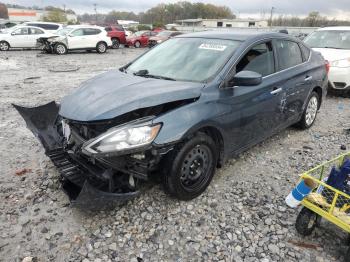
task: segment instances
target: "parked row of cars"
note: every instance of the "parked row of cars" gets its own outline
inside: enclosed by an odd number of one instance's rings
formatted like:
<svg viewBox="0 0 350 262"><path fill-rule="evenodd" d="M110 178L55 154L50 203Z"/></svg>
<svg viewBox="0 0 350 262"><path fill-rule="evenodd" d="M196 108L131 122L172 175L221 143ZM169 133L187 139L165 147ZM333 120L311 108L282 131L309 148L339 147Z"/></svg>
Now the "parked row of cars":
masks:
<svg viewBox="0 0 350 262"><path fill-rule="evenodd" d="M122 44L128 47L133 47L138 48L148 46L153 46L169 38L179 34L179 32L163 31L159 33L155 31L140 31L127 36L123 27L119 25L106 26L106 27L86 25L76 25L64 26L60 24L41 22L27 22L3 31L0 35L0 51L6 51L12 48L35 48L40 47L50 53L65 54L70 50L95 50L100 53L106 52L107 48L118 48Z"/></svg>

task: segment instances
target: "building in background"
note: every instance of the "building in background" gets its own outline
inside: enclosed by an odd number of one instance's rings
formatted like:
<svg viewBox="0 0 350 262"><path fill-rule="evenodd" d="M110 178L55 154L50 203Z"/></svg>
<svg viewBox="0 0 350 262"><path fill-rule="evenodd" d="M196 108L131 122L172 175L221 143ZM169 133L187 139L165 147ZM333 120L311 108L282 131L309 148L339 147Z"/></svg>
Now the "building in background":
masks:
<svg viewBox="0 0 350 262"><path fill-rule="evenodd" d="M200 18L196 19L190 19L180 20L176 21L182 26L187 27L202 27L215 28L219 28L228 27L226 28L235 27L266 27L268 26L268 22L267 20L251 19L203 19Z"/></svg>
<svg viewBox="0 0 350 262"><path fill-rule="evenodd" d="M48 14L49 11L42 10L28 9L12 8L8 8L9 21L18 22L27 22L42 21L44 16ZM67 21L76 22L77 22L78 19L76 14L66 13Z"/></svg>

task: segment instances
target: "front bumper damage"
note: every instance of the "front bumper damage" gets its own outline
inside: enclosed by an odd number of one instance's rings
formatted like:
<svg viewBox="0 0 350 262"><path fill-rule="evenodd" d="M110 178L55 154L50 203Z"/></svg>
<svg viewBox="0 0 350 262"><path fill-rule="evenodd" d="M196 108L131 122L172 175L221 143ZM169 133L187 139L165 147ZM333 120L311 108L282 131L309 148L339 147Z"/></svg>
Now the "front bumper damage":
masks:
<svg viewBox="0 0 350 262"><path fill-rule="evenodd" d="M153 159L136 159L129 155L109 158L93 159L82 154L78 146L71 147L67 146L66 141L60 129L61 128L59 112L59 106L54 102L45 105L33 108L29 108L13 105L24 119L28 127L39 140L45 149L45 154L48 156L59 171L62 184L62 188L69 198L72 205L85 209L103 209L118 206L139 195L137 188L138 180L147 180L147 173L154 169L157 165L159 161L159 153L154 153Z"/></svg>

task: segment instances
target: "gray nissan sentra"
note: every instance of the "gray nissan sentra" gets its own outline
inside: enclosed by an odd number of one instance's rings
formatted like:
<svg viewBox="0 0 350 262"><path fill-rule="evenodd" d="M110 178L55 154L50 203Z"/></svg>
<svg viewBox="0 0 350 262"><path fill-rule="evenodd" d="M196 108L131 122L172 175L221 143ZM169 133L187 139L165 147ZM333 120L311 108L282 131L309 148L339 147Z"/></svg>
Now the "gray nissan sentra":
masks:
<svg viewBox="0 0 350 262"><path fill-rule="evenodd" d="M155 178L163 181L165 190L172 196L182 200L190 200L200 195L208 186L215 172L227 159L243 151L291 125L296 125L304 129L312 126L326 93L328 65L319 53L313 51L298 40L285 34L271 33L241 33L212 31L182 35L168 40L145 53L125 66L97 76L85 82L71 94L62 99L60 104L54 102L34 108L26 108L14 105L25 120L27 125L43 145L47 154L60 172L63 189L77 206L92 208L119 204L138 195L143 181Z"/></svg>

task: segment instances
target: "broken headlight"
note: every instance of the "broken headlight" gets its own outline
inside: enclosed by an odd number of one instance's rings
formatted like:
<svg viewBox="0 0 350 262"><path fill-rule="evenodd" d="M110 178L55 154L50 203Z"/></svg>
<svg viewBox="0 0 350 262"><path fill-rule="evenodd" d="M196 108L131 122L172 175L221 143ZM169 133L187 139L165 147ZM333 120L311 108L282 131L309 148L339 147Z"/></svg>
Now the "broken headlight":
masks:
<svg viewBox="0 0 350 262"><path fill-rule="evenodd" d="M161 124L155 125L133 126L128 126L120 128L111 129L105 133L93 140L87 142L87 145L84 145L84 150L91 154L104 153L110 153L119 151L132 149L148 145L153 142L160 130Z"/></svg>

